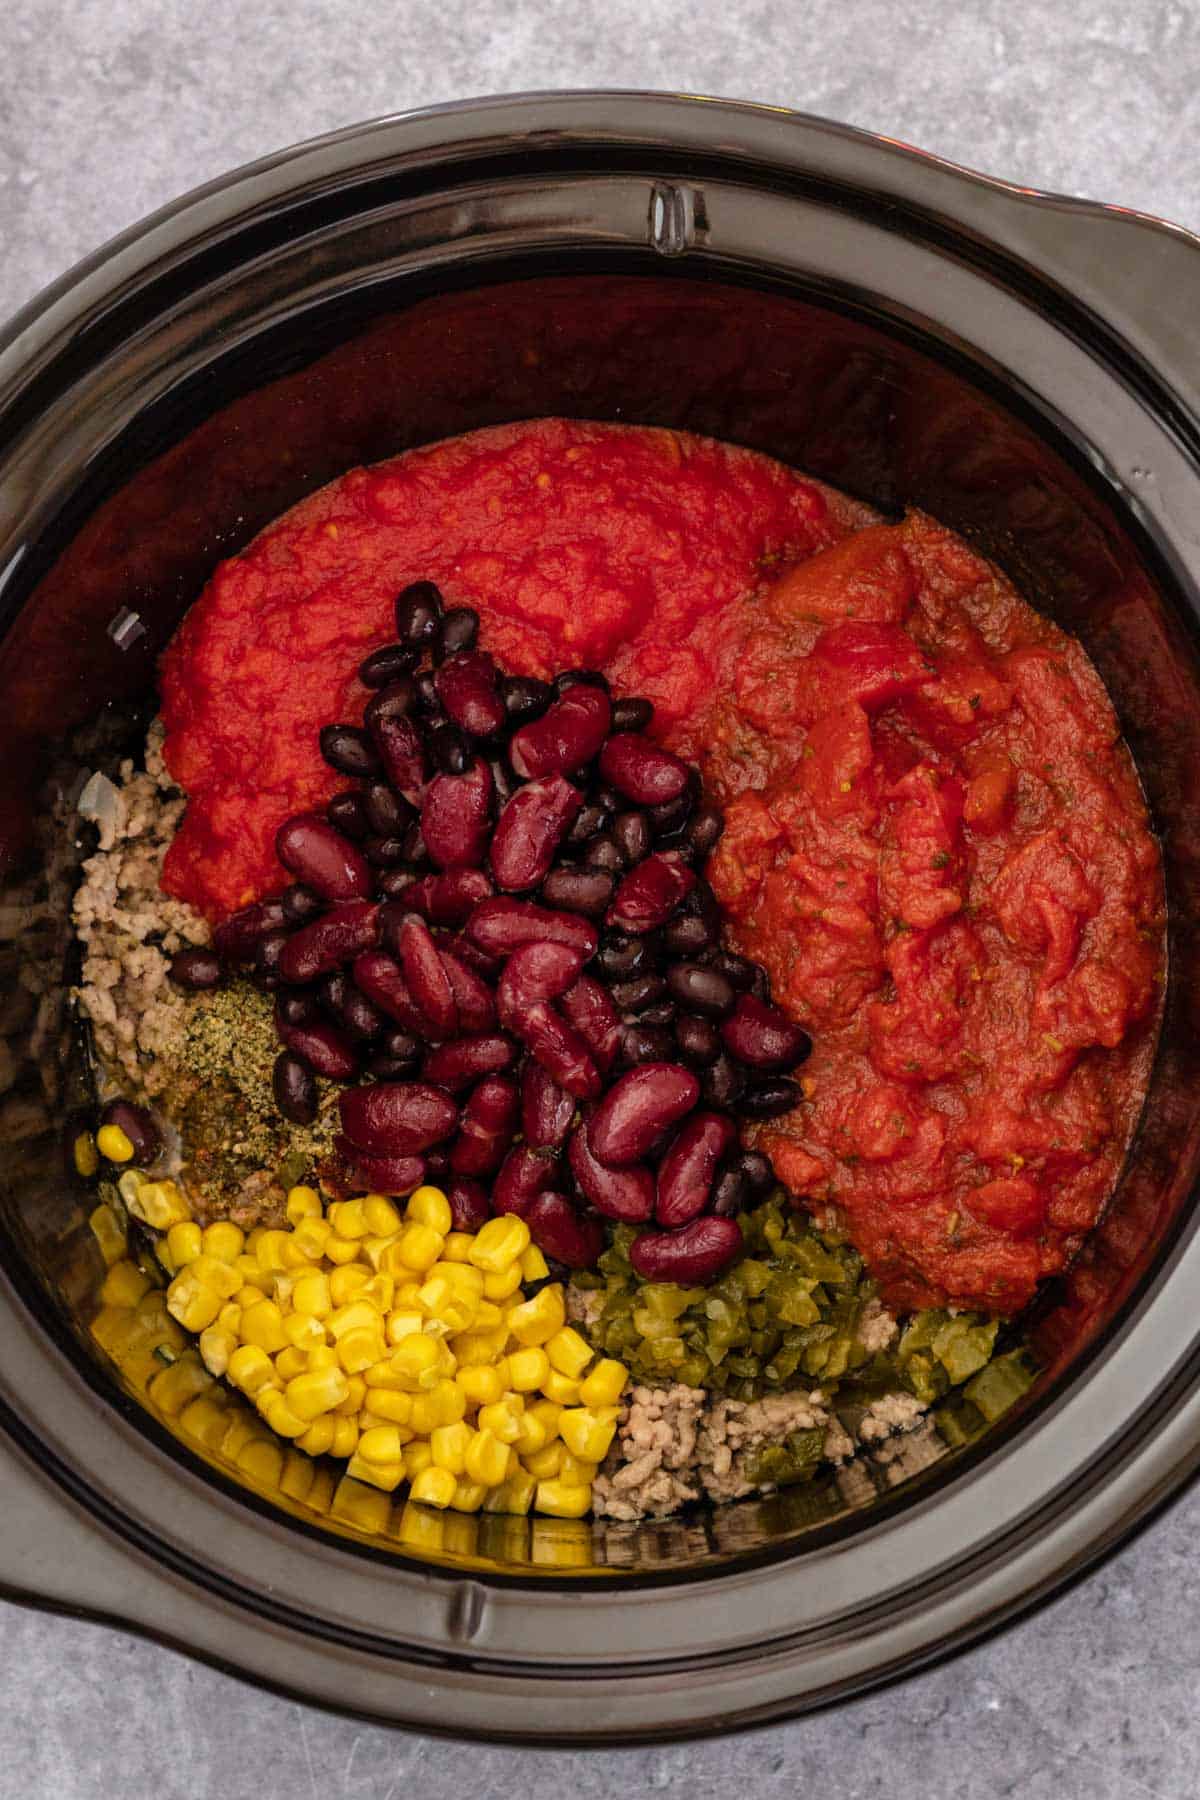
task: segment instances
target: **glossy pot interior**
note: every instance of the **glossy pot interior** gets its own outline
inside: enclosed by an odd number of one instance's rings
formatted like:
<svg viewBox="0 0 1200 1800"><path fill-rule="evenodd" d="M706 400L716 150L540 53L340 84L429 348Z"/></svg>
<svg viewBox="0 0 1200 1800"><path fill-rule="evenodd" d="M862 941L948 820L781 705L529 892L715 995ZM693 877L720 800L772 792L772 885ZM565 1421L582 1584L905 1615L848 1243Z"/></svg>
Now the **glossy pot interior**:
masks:
<svg viewBox="0 0 1200 1800"><path fill-rule="evenodd" d="M154 1558L165 1512L224 1522L267 1562L278 1552L308 1583L300 1613L315 1633L331 1605L321 1583L345 1578L347 1545L366 1551L375 1587L412 1580L387 1499L343 1499L315 1514L199 1447L123 1387L86 1332L102 1268L84 1220L93 1197L70 1174L64 1145L87 1090L69 1030L65 878L45 873L47 780L71 780L70 732L106 710L116 736L151 698L156 656L214 565L295 500L350 466L495 421L555 413L680 427L746 444L795 464L892 512L918 504L968 534L1088 647L1113 695L1163 838L1171 906L1171 975L1161 1045L1141 1134L1112 1210L1078 1267L1046 1296L1032 1329L1047 1371L1019 1417L898 1486L881 1468L852 1500L833 1482L643 1528L450 1518L428 1554L437 1566L475 1574L463 1593L550 1591L596 1576L625 1594L727 1571L729 1622L711 1625L705 1654L756 1641L731 1595L757 1572L818 1570L857 1540L904 1516L946 1519L944 1550L909 1548L900 1576L933 1581L940 1555L973 1553L994 1523L1015 1524L1019 1494L964 1527L948 1499L1035 1441L1044 1489L1090 1483L1107 1432L1055 1438L1054 1416L1107 1365L1122 1334L1143 1330L1136 1353L1146 1395L1194 1348L1190 1324L1154 1344L1139 1321L1181 1254L1200 1131L1195 775L1200 759L1195 574L1177 503L1195 477L1194 426L1175 379L1036 268L988 240L987 186L952 174L971 224L949 224L930 187L950 173L905 169L910 189L930 188L930 211L884 199L896 152L745 109L717 109L718 125L677 103L615 102L596 119L581 102L512 115L336 141L200 199L114 252L21 321L1 363L7 558L0 580L0 751L7 774L0 802L10 901L4 976L39 991L6 1007L15 1079L0 1107L8 1337L30 1366L7 1394L10 1428L37 1461L69 1463ZM636 1721L588 1724L591 1735L675 1728L660 1695ZM476 1600L450 1600L446 1633L470 1636ZM498 1633L497 1659L536 1655L517 1626ZM847 1603L863 1618L884 1579L878 1572ZM466 1728L483 1718L476 1701L442 1721ZM39 1390L62 1402L50 1420L30 1400ZM541 1644L573 1643L543 1615ZM380 1635L412 1640L393 1612ZM121 1486L136 1467L139 1504Z"/></svg>

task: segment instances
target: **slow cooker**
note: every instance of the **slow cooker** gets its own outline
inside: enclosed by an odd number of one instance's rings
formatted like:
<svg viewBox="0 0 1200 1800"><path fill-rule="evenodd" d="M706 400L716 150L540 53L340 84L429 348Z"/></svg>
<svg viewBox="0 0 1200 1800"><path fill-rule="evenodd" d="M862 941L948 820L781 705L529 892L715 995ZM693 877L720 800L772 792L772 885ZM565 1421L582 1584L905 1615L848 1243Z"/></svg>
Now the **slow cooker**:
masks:
<svg viewBox="0 0 1200 1800"><path fill-rule="evenodd" d="M363 125L286 152L201 189L115 241L32 303L0 339L0 708L4 1093L0 1100L0 1446L5 1464L0 1579L8 1596L126 1625L307 1700L424 1729L567 1744L718 1731L798 1711L896 1675L994 1628L1086 1569L1178 1490L1200 1459L1200 1252L1192 1203L1200 1144L1200 809L1200 341L1200 240L1154 219L989 181L879 137L775 110L679 95L568 92L465 103ZM492 422L554 413L677 426L766 450L894 513L916 503L971 537L1089 649L1113 696L1161 834L1169 893L1171 977L1144 1120L1111 1208L1083 1256L1025 1321L1043 1371L1026 1398L992 1429L909 1472L877 1470L855 1488L800 1489L655 1524L457 1519L422 1547L399 1541L392 1508L335 1493L320 1509L252 1479L129 1381L88 1331L105 1267L87 1218L94 1199L66 1153L89 1092L70 1015L69 871L46 821L82 726L122 729L152 697L156 656L213 567L289 504L350 466Z"/></svg>

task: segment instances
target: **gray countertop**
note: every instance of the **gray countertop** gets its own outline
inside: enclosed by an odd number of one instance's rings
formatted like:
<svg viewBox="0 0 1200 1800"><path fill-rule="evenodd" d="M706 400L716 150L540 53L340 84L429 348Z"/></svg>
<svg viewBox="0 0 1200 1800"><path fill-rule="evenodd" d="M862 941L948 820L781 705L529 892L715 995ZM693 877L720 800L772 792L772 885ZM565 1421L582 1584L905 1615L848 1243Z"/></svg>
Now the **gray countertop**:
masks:
<svg viewBox="0 0 1200 1800"><path fill-rule="evenodd" d="M782 103L877 130L1017 182L1120 202L1200 229L1200 10L1194 0L1098 0L1071 8L1056 0L809 0L802 7L759 0L615 0L567 7L552 0L375 0L263 0L251 7L234 0L30 0L6 14L0 86L0 316L138 216L234 165L304 137L384 112L482 93L557 86L671 87ZM887 1794L891 1800L1097 1800L1192 1799L1200 1789L1200 1649L1193 1628L1200 1583L1191 1542L1200 1525L1200 1493L1193 1493L1104 1568L1037 1616L951 1664L833 1712L732 1740L606 1754L486 1750L355 1724L270 1696L122 1633L4 1606L0 1610L0 1800L84 1800L111 1790L127 1800L241 1800L248 1795L386 1800L419 1790L425 1800L517 1792L526 1800L663 1792L704 1800L750 1782L758 1800L813 1790L840 1800Z"/></svg>

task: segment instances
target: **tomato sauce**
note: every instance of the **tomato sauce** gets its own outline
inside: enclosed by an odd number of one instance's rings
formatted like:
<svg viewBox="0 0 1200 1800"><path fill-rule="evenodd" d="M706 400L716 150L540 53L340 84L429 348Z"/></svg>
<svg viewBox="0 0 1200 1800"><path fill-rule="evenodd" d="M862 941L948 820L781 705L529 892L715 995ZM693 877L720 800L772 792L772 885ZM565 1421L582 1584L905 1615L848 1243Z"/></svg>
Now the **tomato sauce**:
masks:
<svg viewBox="0 0 1200 1800"><path fill-rule="evenodd" d="M346 784L319 759L316 726L359 717L366 695L354 672L365 653L390 638L393 596L409 581L427 578L483 616L483 642L507 669L541 675L580 665L605 668L617 691L649 696L664 740L697 763L726 808L726 835L708 870L738 946L770 968L777 997L815 1036L800 1108L757 1134L786 1182L816 1212L841 1220L896 1307L946 1302L1012 1312L1072 1254L1111 1191L1143 1095L1161 972L1162 903L1158 853L1107 696L1080 646L1031 610L1000 575L952 533L917 513L897 525L759 455L678 433L544 419L480 432L352 472L304 501L218 570L162 659L167 764L190 798L162 883L215 918L284 882L272 843L281 820Z"/></svg>

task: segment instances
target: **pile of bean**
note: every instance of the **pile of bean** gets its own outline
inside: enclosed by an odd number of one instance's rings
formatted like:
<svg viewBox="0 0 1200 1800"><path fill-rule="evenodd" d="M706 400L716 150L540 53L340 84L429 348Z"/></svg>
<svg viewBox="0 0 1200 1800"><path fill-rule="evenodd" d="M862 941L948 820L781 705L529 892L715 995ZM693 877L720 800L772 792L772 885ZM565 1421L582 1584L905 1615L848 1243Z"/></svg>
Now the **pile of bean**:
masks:
<svg viewBox="0 0 1200 1800"><path fill-rule="evenodd" d="M469 608L444 609L438 589L424 581L406 588L396 603L398 642L373 652L359 672L371 693L362 724L328 724L319 734L325 761L356 784L279 828L276 850L294 885L233 915L216 930L213 951L184 951L172 968L182 986L211 987L236 966L276 996L275 1102L290 1121L309 1123L317 1107L316 1075L352 1085L341 1095L339 1153L345 1183L400 1196L430 1178L445 1185L459 1229L475 1230L491 1211L520 1213L542 1251L570 1267L592 1266L605 1246L602 1218L655 1227L636 1238L631 1261L648 1280L708 1281L737 1254L742 1238L734 1215L773 1185L767 1159L739 1149L736 1118L765 1119L789 1110L799 1097L789 1073L809 1052L808 1037L772 1004L764 969L721 948L717 899L697 871L721 836L722 817L704 802L697 772L644 734L654 710L645 699L612 699L603 675L579 669L548 683L502 673L476 645L479 617Z"/></svg>

